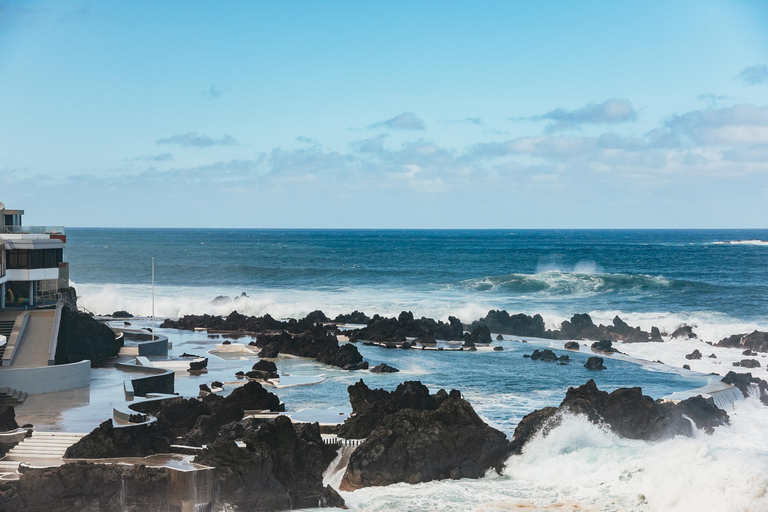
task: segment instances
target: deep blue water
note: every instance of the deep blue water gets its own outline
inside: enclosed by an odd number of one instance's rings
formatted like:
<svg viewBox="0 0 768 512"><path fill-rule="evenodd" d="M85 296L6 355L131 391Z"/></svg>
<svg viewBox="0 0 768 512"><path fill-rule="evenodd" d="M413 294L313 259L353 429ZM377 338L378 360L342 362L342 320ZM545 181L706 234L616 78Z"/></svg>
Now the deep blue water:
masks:
<svg viewBox="0 0 768 512"><path fill-rule="evenodd" d="M641 313L655 312L720 314L735 320L763 323L768 319L768 245L723 244L718 242L759 239L768 240L767 230L373 230L119 229L69 228L68 251L72 279L78 285L149 285L151 256L155 258L157 284L161 287L201 287L199 299L209 301L216 295L246 292L252 297L268 292L273 302L290 302L290 292L303 293L303 305L323 307L323 299L339 307L357 305L339 298L349 296L361 302L361 308L413 309L415 313L440 316L470 304L519 311L554 311L566 316L576 312L600 310Z"/></svg>

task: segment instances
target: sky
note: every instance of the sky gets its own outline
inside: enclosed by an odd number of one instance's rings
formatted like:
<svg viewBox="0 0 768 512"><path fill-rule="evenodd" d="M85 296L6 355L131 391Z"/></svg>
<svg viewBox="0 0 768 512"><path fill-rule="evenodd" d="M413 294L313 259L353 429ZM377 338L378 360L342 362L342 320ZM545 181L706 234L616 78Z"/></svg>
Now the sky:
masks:
<svg viewBox="0 0 768 512"><path fill-rule="evenodd" d="M623 2L509 1L254 2L150 1L0 1L0 200L9 208L26 209L25 224L112 227L387 228L768 228L768 2L674 1Z"/></svg>

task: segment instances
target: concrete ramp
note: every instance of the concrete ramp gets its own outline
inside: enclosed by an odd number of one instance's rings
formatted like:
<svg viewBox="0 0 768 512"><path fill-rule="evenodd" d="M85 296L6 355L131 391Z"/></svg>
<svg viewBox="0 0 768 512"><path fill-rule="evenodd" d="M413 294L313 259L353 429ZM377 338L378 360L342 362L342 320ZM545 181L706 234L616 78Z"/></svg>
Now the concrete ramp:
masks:
<svg viewBox="0 0 768 512"><path fill-rule="evenodd" d="M11 367L22 368L31 368L49 365L49 357L55 327L56 323L56 309L29 311L27 324L20 337L16 341Z"/></svg>

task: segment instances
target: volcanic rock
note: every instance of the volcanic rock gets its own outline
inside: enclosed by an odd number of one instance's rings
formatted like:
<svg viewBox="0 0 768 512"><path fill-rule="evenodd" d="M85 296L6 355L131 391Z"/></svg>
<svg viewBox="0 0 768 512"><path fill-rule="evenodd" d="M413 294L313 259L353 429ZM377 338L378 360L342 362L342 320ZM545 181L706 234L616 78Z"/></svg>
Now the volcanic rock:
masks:
<svg viewBox="0 0 768 512"><path fill-rule="evenodd" d="M693 432L691 424L683 415L693 414L692 420L707 432L716 426L728 423L728 414L714 406L711 398L694 397L677 403L655 401L650 397L642 395L642 388L621 388L609 393L599 390L592 379L584 385L577 388L569 388L563 401L558 408L548 408L532 413L524 418L517 427L509 449L513 453L520 453L523 447L536 433L541 432L545 435L562 421L562 413L584 415L591 423L604 424L621 437L654 441L670 438L680 434L691 438Z"/></svg>
<svg viewBox="0 0 768 512"><path fill-rule="evenodd" d="M558 360L558 356L550 349L545 349L541 350L535 349L533 353L529 356L531 360L539 360L547 362L554 362Z"/></svg>
<svg viewBox="0 0 768 512"><path fill-rule="evenodd" d="M422 339L429 335L433 338L451 341L463 340L463 327L460 321L454 317L449 317L448 323L427 318L415 319L412 313L403 311L397 318L387 318L376 315L368 322L366 327L361 329L348 331L348 336L351 341L359 340L381 342L404 342L407 336Z"/></svg>
<svg viewBox="0 0 768 512"><path fill-rule="evenodd" d="M603 340L596 342L591 345L591 350L610 354L611 353L620 353L618 350L612 347L612 342L609 340Z"/></svg>
<svg viewBox="0 0 768 512"><path fill-rule="evenodd" d="M370 318L362 312L356 310L349 314L340 314L334 319L334 323L347 324L367 324L370 320Z"/></svg>
<svg viewBox="0 0 768 512"><path fill-rule="evenodd" d="M605 370L606 368L603 363L604 363L604 359L600 357L595 356L591 356L583 366L589 370Z"/></svg>
<svg viewBox="0 0 768 512"><path fill-rule="evenodd" d="M749 397L752 392L757 393L760 400L764 405L768 406L768 382L757 377L753 377L751 373L737 373L730 370L721 381L739 388L745 398Z"/></svg>
<svg viewBox="0 0 768 512"><path fill-rule="evenodd" d="M13 406L6 404L2 404L0 407L0 432L5 432L15 430L19 428L15 420L15 410Z"/></svg>
<svg viewBox="0 0 768 512"><path fill-rule="evenodd" d="M746 368L758 368L761 366L759 361L755 359L744 359L736 363L735 361L733 364L735 366L740 366Z"/></svg>
<svg viewBox="0 0 768 512"><path fill-rule="evenodd" d="M701 352L697 349L696 349L691 353L684 356L688 360L698 360L702 358L702 356Z"/></svg>
<svg viewBox="0 0 768 512"><path fill-rule="evenodd" d="M384 363L375 366L370 369L371 373L394 373L399 372L399 370Z"/></svg>
<svg viewBox="0 0 768 512"><path fill-rule="evenodd" d="M103 458L140 457L160 453L168 453L170 449L170 442L167 431L163 427L153 424L134 425L115 427L111 418L100 424L97 428L66 449L65 458Z"/></svg>
<svg viewBox="0 0 768 512"><path fill-rule="evenodd" d="M214 476L219 500L232 505L241 510L266 511L322 507L344 507L344 501L332 488L323 486L323 472L335 454L336 448L326 445L322 440L318 423L293 425L288 417L278 416L274 421L260 424L257 429L246 429L243 435L244 448L239 448L232 439L221 437L210 444L193 462L215 467Z"/></svg>
<svg viewBox="0 0 768 512"><path fill-rule="evenodd" d="M580 350L580 346L578 342L573 341L565 342L564 349L578 351Z"/></svg>
<svg viewBox="0 0 768 512"><path fill-rule="evenodd" d="M382 390L369 390L362 381L350 388L350 400L353 405L353 415L342 426L338 434L365 434L366 439L352 454L340 488L349 491L363 487L388 485L399 482L417 483L450 478L481 478L490 467L500 471L506 457L507 440L503 433L485 424L456 389L448 394L443 390L432 396L420 382L406 382L390 393ZM364 421L356 420L358 415L364 416Z"/></svg>
<svg viewBox="0 0 768 512"><path fill-rule="evenodd" d="M690 339L694 339L698 336L693 332L692 327L686 324L683 324L673 331L673 333L669 336L673 339L678 338Z"/></svg>
<svg viewBox="0 0 768 512"><path fill-rule="evenodd" d="M490 331L487 326L481 325L472 330L471 332L464 333L463 338L466 346L473 346L476 344L490 344L492 340Z"/></svg>

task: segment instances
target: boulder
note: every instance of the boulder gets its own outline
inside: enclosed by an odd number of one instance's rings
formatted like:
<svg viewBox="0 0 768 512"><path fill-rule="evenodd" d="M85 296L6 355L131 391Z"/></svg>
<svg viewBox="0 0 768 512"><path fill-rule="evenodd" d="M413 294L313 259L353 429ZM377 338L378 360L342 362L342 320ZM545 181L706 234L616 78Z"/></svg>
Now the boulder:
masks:
<svg viewBox="0 0 768 512"><path fill-rule="evenodd" d="M90 359L92 365L98 365L108 358L116 357L123 344L122 338L117 340L113 331L105 325L95 320L89 315L68 307L62 308L55 357L55 361L57 365L77 362Z"/></svg>
<svg viewBox="0 0 768 512"><path fill-rule="evenodd" d="M688 364L685 364L681 367L686 370L691 370L690 366Z"/></svg>
<svg viewBox="0 0 768 512"><path fill-rule="evenodd" d="M589 370L605 370L606 368L603 363L604 363L604 359L600 357L595 356L591 356L583 366Z"/></svg>
<svg viewBox="0 0 768 512"><path fill-rule="evenodd" d="M708 358L710 358L717 359L717 358L716 354L713 353L708 356Z"/></svg>
<svg viewBox="0 0 768 512"><path fill-rule="evenodd" d="M564 349L578 351L580 350L580 346L578 342L573 341L565 342Z"/></svg>
<svg viewBox="0 0 768 512"><path fill-rule="evenodd" d="M702 358L702 356L701 352L697 349L696 349L691 353L684 356L688 360L698 360Z"/></svg>
<svg viewBox="0 0 768 512"><path fill-rule="evenodd" d="M590 345L592 350L609 354L612 353L620 353L618 350L612 347L612 342L609 340L601 340Z"/></svg>
<svg viewBox="0 0 768 512"><path fill-rule="evenodd" d="M468 326L468 330L472 330L482 325L488 327L490 331L505 334L521 336L527 336L544 338L548 337L543 318L539 315L530 316L523 314L510 315L507 311L501 310L491 310L485 317L478 320Z"/></svg>
<svg viewBox="0 0 768 512"><path fill-rule="evenodd" d="M124 310L120 310L113 312L110 316L113 318L133 318L132 314Z"/></svg>
<svg viewBox="0 0 768 512"><path fill-rule="evenodd" d="M499 341L503 341L504 339L502 335L500 334L499 333L496 337L496 340Z"/></svg>
<svg viewBox="0 0 768 512"><path fill-rule="evenodd" d="M340 490L351 491L363 487L388 485L399 482L418 483L441 479L480 478L491 468L500 471L506 458L508 440L503 433L485 424L456 389L448 393L443 390L431 396L419 382L404 383L393 393L380 390L355 390L354 393L376 397L373 403L397 403L401 408L380 416L364 442L352 453L340 486Z"/></svg>
<svg viewBox="0 0 768 512"><path fill-rule="evenodd" d="M207 367L208 362L208 358L201 359L203 360L190 361L189 364L188 372L195 372L205 370Z"/></svg>
<svg viewBox="0 0 768 512"><path fill-rule="evenodd" d="M384 363L375 366L370 369L371 373L394 373L399 372L399 370Z"/></svg>
<svg viewBox="0 0 768 512"><path fill-rule="evenodd" d="M492 340L490 331L486 325L481 325L476 327L470 332L464 333L463 340L464 338L465 345L472 346L476 344L490 344Z"/></svg>
<svg viewBox="0 0 768 512"><path fill-rule="evenodd" d="M262 359L255 363L252 368L252 372L260 372L263 376L260 380L275 379L280 377L277 371L277 365L273 362ZM246 374L250 377L252 376Z"/></svg>
<svg viewBox="0 0 768 512"><path fill-rule="evenodd" d="M15 419L15 410L13 406L6 404L2 404L0 407L0 432L5 432L15 430L19 428L19 427Z"/></svg>
<svg viewBox="0 0 768 512"><path fill-rule="evenodd" d="M755 359L744 359L736 363L735 361L732 366L738 366L746 368L758 368L761 366L759 361Z"/></svg>
<svg viewBox="0 0 768 512"><path fill-rule="evenodd" d="M279 344L273 343L264 346L258 354L258 358L274 358L278 357L279 353Z"/></svg>
<svg viewBox="0 0 768 512"><path fill-rule="evenodd" d="M541 350L535 349L533 353L528 356L532 360L539 360L547 362L554 362L558 360L558 356L550 349L545 349Z"/></svg>

